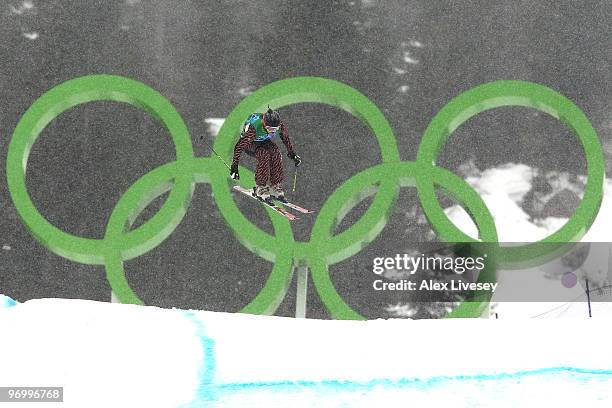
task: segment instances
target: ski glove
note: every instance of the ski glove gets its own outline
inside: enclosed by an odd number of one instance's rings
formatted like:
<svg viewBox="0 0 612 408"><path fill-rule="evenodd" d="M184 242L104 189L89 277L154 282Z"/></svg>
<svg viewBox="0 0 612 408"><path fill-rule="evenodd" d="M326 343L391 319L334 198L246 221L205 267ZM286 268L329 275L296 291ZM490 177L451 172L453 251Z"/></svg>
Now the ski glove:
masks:
<svg viewBox="0 0 612 408"><path fill-rule="evenodd" d="M235 180L239 180L240 178L238 169L238 165L234 164L233 163L230 169L230 177Z"/></svg>
<svg viewBox="0 0 612 408"><path fill-rule="evenodd" d="M293 160L296 167L298 167L301 163L301 157L292 152L288 154L288 157Z"/></svg>

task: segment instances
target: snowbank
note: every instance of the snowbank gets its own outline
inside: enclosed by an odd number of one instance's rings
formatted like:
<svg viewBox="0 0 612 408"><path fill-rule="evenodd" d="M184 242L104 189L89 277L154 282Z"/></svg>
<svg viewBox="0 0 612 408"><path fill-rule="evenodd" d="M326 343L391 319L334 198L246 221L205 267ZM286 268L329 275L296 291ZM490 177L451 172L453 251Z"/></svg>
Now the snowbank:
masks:
<svg viewBox="0 0 612 408"><path fill-rule="evenodd" d="M612 385L612 361L607 334L607 320L575 320L569 327L566 320L530 320L526 321L471 319L426 320L326 321L164 309L78 300L43 299L30 301L0 310L2 365L0 369L0 383L4 386L64 386L64 407L146 406L151 407L199 406L229 407L260 406L264 407L311 406L404 406L409 402L436 403L452 397L455 406L470 406L488 399L515 403L526 397L565 402L593 401L592 407L609 397L608 391ZM556 395L542 394L539 389L549 387L556 383Z"/></svg>

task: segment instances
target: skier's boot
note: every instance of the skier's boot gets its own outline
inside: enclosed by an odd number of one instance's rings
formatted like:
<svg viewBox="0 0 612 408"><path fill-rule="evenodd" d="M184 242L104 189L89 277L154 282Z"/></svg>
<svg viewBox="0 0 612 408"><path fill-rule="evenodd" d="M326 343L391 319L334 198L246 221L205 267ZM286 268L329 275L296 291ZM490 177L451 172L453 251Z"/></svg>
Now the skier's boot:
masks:
<svg viewBox="0 0 612 408"><path fill-rule="evenodd" d="M281 202L287 202L284 193L281 182L280 183L270 186L270 193L269 193L272 198L277 200Z"/></svg>
<svg viewBox="0 0 612 408"><path fill-rule="evenodd" d="M259 185L253 188L253 196L263 201L269 201L270 199L270 190L268 186L259 186Z"/></svg>

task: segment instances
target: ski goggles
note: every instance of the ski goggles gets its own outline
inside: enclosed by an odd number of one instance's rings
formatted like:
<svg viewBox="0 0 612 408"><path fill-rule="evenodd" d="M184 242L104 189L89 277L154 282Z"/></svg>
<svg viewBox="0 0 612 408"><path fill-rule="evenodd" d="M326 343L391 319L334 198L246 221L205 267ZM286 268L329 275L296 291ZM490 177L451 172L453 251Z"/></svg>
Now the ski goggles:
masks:
<svg viewBox="0 0 612 408"><path fill-rule="evenodd" d="M264 126L264 127L268 134L269 133L274 133L281 128L279 127L281 126Z"/></svg>

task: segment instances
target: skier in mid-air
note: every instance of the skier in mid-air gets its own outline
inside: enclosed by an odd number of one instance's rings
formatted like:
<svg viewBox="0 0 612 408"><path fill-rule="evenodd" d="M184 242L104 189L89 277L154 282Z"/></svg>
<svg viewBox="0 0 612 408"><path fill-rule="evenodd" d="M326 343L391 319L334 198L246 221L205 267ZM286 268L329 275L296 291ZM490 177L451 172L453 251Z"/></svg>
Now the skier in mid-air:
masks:
<svg viewBox="0 0 612 408"><path fill-rule="evenodd" d="M254 113L244 122L244 126L239 139L235 146L232 164L230 170L230 176L235 180L239 179L238 165L243 151L257 160L255 174L256 186L253 191L253 195L262 200L267 201L272 198L281 201L286 201L282 187L283 177L283 171L281 154L279 148L272 140L275 136L279 136L286 148L288 157L293 161L296 167L300 165L302 159L294 153L288 133L277 112L269 108L265 113Z"/></svg>

